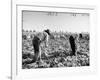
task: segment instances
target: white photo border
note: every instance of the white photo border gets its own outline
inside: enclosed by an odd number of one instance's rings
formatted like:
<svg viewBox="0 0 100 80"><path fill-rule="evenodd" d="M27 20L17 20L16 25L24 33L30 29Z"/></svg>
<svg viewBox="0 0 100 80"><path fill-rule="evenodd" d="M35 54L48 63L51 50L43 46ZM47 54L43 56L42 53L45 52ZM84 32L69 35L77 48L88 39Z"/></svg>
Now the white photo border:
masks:
<svg viewBox="0 0 100 80"><path fill-rule="evenodd" d="M95 39L96 35L95 33L96 29L95 31L96 21L96 9L92 7L91 8L89 7L90 8L82 7L75 7L71 6L73 7L58 5L60 6L52 6L51 4L47 6L43 5L42 6L36 5L32 4L34 5L18 4L13 4L16 6L13 6L12 13L12 68L11 72L12 70L11 76L12 74L12 79L21 80L37 78L53 77L58 76L62 76L79 75L84 75L93 74L97 72L97 62L96 45L96 41ZM81 13L89 13L90 15L90 66L80 67L74 67L54 68L38 69L22 69L22 44L21 46L22 42L22 12L23 10L34 11L47 11L60 12L64 12Z"/></svg>

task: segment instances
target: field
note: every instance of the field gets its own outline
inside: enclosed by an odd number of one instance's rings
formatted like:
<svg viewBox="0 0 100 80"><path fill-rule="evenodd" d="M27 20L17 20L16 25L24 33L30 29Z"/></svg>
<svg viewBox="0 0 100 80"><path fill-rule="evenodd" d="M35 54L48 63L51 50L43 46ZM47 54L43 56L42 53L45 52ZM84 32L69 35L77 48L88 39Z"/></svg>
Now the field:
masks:
<svg viewBox="0 0 100 80"><path fill-rule="evenodd" d="M82 37L77 36L80 34L80 33L63 32L52 32L50 33L54 36L52 38L51 36L48 43L48 47L45 47L45 44L43 43L40 45L42 53L41 60L42 60L41 62L37 61L34 63L29 64L30 60L31 62L34 56L34 49L32 45L32 40L34 36L35 32L36 33L35 31L24 31L23 29L22 36L22 69L26 69L43 68L47 68L68 67L74 67L89 66L90 64L90 59L89 46L89 42L90 36L89 38L89 33L81 33L82 34ZM71 49L69 41L69 36L71 35L75 38L76 50L76 55L71 55ZM46 51L49 56L48 57L44 55L45 51ZM37 32L39 34L42 34L42 32ZM42 35L39 36L42 37Z"/></svg>

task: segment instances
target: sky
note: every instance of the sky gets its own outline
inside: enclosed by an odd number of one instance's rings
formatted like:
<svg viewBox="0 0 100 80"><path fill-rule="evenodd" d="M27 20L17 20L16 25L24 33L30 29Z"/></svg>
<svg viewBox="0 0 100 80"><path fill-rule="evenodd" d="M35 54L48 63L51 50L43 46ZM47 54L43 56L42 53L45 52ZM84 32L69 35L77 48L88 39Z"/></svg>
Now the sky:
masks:
<svg viewBox="0 0 100 80"><path fill-rule="evenodd" d="M85 13L77 13L76 16L73 16L73 13L69 13L65 12L67 13L55 12L42 12L36 11L38 12L34 11L23 11L23 16L22 14L23 18L23 28L24 30L28 30L43 31L45 29L50 29L52 31L62 31L67 32L65 31L70 32L89 32L89 14Z"/></svg>

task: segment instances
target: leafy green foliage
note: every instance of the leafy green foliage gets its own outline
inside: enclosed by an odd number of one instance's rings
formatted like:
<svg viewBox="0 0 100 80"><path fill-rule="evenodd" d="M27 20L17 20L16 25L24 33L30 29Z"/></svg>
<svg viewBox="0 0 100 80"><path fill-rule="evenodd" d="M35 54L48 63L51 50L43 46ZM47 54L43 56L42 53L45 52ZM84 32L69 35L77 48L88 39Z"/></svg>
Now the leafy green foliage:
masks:
<svg viewBox="0 0 100 80"><path fill-rule="evenodd" d="M89 46L89 33L80 33L84 36L82 38L78 38L79 33L70 33L52 32L50 33L54 36L53 37L49 39L48 46L48 47L45 46L45 42L41 43L40 48L41 46L41 61L37 61L34 63L30 63L34 57L34 49L32 45L32 39L34 36L35 32L24 31L22 35L22 68L25 69L40 68L45 68L60 67L75 67L84 66L88 66L90 65L90 61ZM69 39L68 39L70 35L72 35L75 37L76 47L77 45L76 54L75 56L69 55L71 54L71 50L69 42ZM42 32L36 32L38 33L41 38L42 36ZM45 56L45 50L49 56ZM30 36L32 37L29 37Z"/></svg>

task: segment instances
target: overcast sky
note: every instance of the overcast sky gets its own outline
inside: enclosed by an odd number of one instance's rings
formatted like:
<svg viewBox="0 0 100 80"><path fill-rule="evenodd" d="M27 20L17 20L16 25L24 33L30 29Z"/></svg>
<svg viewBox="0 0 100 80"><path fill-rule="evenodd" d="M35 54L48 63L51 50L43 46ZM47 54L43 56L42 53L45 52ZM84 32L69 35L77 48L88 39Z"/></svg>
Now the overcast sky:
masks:
<svg viewBox="0 0 100 80"><path fill-rule="evenodd" d="M74 17L72 13L51 13L51 14L47 12L38 12L32 11L34 12L30 11L23 11L23 29L26 30L30 30L43 31L43 30L48 28L49 29L52 31L61 31L76 32L89 32L89 14L76 14L76 17L75 15Z"/></svg>

